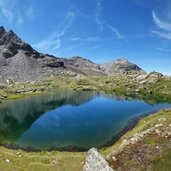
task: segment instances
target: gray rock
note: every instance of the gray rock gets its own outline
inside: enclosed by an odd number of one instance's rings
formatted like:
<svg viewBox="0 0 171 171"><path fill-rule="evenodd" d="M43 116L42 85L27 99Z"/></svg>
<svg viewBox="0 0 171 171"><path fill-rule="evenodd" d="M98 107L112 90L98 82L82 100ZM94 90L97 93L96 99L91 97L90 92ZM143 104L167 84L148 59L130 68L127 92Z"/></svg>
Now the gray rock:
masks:
<svg viewBox="0 0 171 171"><path fill-rule="evenodd" d="M88 151L88 156L86 158L85 164L83 168L83 171L113 171L113 170L109 165L108 163L104 158L97 150L98 149L93 148Z"/></svg>
<svg viewBox="0 0 171 171"><path fill-rule="evenodd" d="M51 165L55 165L59 162L56 160L52 160L51 163Z"/></svg>

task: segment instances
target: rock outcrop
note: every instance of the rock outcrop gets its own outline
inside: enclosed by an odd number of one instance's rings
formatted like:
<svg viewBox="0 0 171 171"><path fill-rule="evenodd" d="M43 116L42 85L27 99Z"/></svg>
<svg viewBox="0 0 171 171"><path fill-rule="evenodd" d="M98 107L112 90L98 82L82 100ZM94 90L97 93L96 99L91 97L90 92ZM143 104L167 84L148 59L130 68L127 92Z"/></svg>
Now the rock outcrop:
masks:
<svg viewBox="0 0 171 171"><path fill-rule="evenodd" d="M113 170L109 165L108 163L100 153L94 148L90 149L88 152L88 156L86 158L85 164L83 168L83 171L113 171Z"/></svg>

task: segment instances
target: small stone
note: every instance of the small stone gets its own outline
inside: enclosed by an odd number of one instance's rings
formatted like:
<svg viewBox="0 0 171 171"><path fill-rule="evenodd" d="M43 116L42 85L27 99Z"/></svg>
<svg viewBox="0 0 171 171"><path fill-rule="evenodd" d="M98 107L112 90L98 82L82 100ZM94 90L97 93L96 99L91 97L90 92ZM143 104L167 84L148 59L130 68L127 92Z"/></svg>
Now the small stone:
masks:
<svg viewBox="0 0 171 171"><path fill-rule="evenodd" d="M135 136L130 139L132 144L134 144L139 141L140 137L137 135Z"/></svg>
<svg viewBox="0 0 171 171"><path fill-rule="evenodd" d="M113 161L116 161L117 160L115 156L112 156Z"/></svg>
<svg viewBox="0 0 171 171"><path fill-rule="evenodd" d="M125 145L129 145L129 141L126 139L124 139L122 143L123 147Z"/></svg>
<svg viewBox="0 0 171 171"><path fill-rule="evenodd" d="M164 125L162 124L157 124L156 123L155 128L162 127Z"/></svg>
<svg viewBox="0 0 171 171"><path fill-rule="evenodd" d="M6 159L6 162L9 163L11 161L8 159Z"/></svg>
<svg viewBox="0 0 171 171"><path fill-rule="evenodd" d="M57 164L57 160L52 160L51 163L51 165L56 165Z"/></svg>
<svg viewBox="0 0 171 171"><path fill-rule="evenodd" d="M108 162L111 158L111 155L110 154L106 156L105 158Z"/></svg>
<svg viewBox="0 0 171 171"><path fill-rule="evenodd" d="M159 119L157 120L159 121L166 121L166 118L161 118Z"/></svg>
<svg viewBox="0 0 171 171"><path fill-rule="evenodd" d="M155 131L159 136L161 132L157 129Z"/></svg>
<svg viewBox="0 0 171 171"><path fill-rule="evenodd" d="M171 132L168 132L168 136L171 136Z"/></svg>

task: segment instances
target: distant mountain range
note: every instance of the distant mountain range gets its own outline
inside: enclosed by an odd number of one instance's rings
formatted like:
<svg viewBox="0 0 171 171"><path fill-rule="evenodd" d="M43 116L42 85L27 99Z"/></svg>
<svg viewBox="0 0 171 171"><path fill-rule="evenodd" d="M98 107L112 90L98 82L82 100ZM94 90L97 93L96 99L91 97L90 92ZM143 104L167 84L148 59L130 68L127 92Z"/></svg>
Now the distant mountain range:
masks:
<svg viewBox="0 0 171 171"><path fill-rule="evenodd" d="M0 30L0 78L1 82L8 79L14 82L35 81L41 79L45 79L46 77L62 75L75 75L79 74L87 76L102 76L109 75L115 73L122 73L134 70L141 71L142 69L136 65L131 63L125 59L119 59L113 62L108 62L110 63L100 65L88 60L81 57L77 56L70 58L61 58L46 54L39 53L28 44L24 42L11 30L8 33L1 25Z"/></svg>

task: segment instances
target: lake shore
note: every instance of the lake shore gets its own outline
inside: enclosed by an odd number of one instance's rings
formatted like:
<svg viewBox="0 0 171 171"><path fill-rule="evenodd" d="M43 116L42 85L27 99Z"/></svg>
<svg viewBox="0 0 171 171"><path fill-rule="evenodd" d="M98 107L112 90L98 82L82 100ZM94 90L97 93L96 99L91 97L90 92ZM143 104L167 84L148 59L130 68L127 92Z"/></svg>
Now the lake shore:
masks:
<svg viewBox="0 0 171 171"><path fill-rule="evenodd" d="M14 99L21 98L32 95L40 94L45 92L49 89L64 88L68 88L74 90L91 91L95 91L104 93L110 95L110 94L117 95L121 95L128 99L138 99L146 102L151 104L160 103L171 103L171 88L170 90L171 85L170 78L164 78L166 77L159 78L157 76L156 80L152 83L148 80L134 80L133 77L136 76L136 72L131 75L133 76L118 74L108 77L82 77L78 78L74 77L62 77L54 78L43 80L36 82L26 82L14 84L8 84L1 86L0 93L0 103L9 100ZM141 83L142 81L145 82L143 86ZM149 77L151 76L149 73Z"/></svg>

